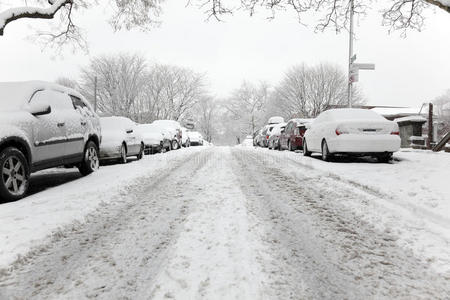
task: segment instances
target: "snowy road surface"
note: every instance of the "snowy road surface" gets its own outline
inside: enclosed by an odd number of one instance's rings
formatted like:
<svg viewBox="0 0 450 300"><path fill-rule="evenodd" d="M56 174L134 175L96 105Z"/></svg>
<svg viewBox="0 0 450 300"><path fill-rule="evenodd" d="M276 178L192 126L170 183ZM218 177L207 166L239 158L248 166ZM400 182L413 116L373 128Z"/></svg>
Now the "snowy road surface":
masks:
<svg viewBox="0 0 450 300"><path fill-rule="evenodd" d="M123 166L107 166L90 178L96 186L86 178L77 179L75 175L66 175L73 181L36 194L18 202L0 206L1 225L0 239L9 248L0 250L0 299L314 299L450 299L450 243L448 217L430 209L425 213L413 210L401 194L385 194L376 187L340 176L338 165L328 164L336 173L327 171L312 158L300 158L300 154L240 148L201 147L171 152L163 156L154 156ZM62 211L73 211L53 222L43 210L49 203ZM45 227L31 239L15 237L13 232L33 236L30 227ZM57 195L64 191L67 200L66 207L59 204ZM379 168L376 164L362 163L359 168ZM385 165L381 168L398 168L400 164ZM445 202L438 192L435 203ZM35 213L26 209L25 204L35 207ZM13 253L21 255L12 261ZM45 229L53 234L44 236ZM6 225L5 218L13 225ZM123 177L113 176L119 172Z"/></svg>

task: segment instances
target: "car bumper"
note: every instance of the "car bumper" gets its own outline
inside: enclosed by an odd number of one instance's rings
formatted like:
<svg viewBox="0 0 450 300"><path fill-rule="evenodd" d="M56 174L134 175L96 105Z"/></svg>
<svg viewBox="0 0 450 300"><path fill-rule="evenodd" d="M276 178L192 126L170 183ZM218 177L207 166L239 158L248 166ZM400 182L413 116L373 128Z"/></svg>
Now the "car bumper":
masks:
<svg viewBox="0 0 450 300"><path fill-rule="evenodd" d="M328 146L330 153L372 153L391 152L395 152L399 150L401 141L399 136L395 135L363 135L347 134L343 134L327 141Z"/></svg>

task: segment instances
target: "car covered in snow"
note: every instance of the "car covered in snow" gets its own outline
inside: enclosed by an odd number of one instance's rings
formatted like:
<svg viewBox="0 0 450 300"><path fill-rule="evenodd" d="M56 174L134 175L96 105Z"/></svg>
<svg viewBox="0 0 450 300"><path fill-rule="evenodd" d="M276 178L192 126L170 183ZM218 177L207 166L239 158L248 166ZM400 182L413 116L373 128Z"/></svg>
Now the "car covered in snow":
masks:
<svg viewBox="0 0 450 300"><path fill-rule="evenodd" d="M253 145L253 136L249 135L247 136L246 137L243 141L242 140L241 146L248 147L252 147Z"/></svg>
<svg viewBox="0 0 450 300"><path fill-rule="evenodd" d="M203 145L204 144L203 137L199 132L195 131L189 131L187 132L190 142L191 146Z"/></svg>
<svg viewBox="0 0 450 300"><path fill-rule="evenodd" d="M279 141L280 150L288 149L290 151L294 151L300 149L302 149L303 145L303 137L306 131L307 124L310 124L314 119L301 119L297 118L289 120L285 128L281 133Z"/></svg>
<svg viewBox="0 0 450 300"><path fill-rule="evenodd" d="M170 132L171 146L171 150L175 150L181 148L182 144L182 127L179 122L172 120L156 120L151 123L151 124L163 130L166 130L169 134Z"/></svg>
<svg viewBox="0 0 450 300"><path fill-rule="evenodd" d="M137 126L137 130L142 137L144 144L144 154L153 154L161 152L170 151L172 146L172 141L171 137L172 133L170 130L165 127L161 127L150 124L140 124Z"/></svg>
<svg viewBox="0 0 450 300"><path fill-rule="evenodd" d="M99 150L101 138L101 130L99 118L90 105L81 94L74 90L56 84L39 81L31 81L29 82L16 82L0 83L0 199L9 201L23 198L28 190L30 174L37 171L58 166L76 166L83 175L87 175L99 169Z"/></svg>
<svg viewBox="0 0 450 300"><path fill-rule="evenodd" d="M137 130L137 126L133 121L125 117L114 116L110 117L102 117L100 120L102 131L102 142L100 150L100 160L108 160L117 159L122 163L126 163L128 158L135 155L139 161L143 156L144 150L144 144L142 136Z"/></svg>
<svg viewBox="0 0 450 300"><path fill-rule="evenodd" d="M393 153L400 149L400 145L399 128L396 122L390 121L373 111L364 109L352 109L332 109L321 113L309 127L304 136L303 141L303 152L305 156L309 156L314 152L322 153L322 159L327 161L333 156L339 154L362 156L371 156L375 157L382 162L386 162L390 160Z"/></svg>
<svg viewBox="0 0 450 300"><path fill-rule="evenodd" d="M279 140L282 130L284 130L286 123L277 123L279 124L275 124L269 135L269 138L267 142L269 150L270 149L279 149Z"/></svg>

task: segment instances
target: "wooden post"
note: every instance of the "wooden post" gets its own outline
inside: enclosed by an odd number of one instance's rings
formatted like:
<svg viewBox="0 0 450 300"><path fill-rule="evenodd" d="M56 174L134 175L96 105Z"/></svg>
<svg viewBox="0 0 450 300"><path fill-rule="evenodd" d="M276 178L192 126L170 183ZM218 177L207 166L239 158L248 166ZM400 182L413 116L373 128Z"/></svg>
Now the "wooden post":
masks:
<svg viewBox="0 0 450 300"><path fill-rule="evenodd" d="M428 122L428 132L427 147L428 149L432 149L432 145L431 145L434 139L433 138L433 104L431 103L429 103Z"/></svg>

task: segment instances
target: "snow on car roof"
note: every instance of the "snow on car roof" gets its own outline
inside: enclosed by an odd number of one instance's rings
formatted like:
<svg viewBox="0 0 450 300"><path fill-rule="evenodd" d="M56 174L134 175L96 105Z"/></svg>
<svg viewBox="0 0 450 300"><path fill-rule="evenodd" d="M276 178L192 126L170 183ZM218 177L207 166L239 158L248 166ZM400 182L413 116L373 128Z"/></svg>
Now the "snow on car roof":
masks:
<svg viewBox="0 0 450 300"><path fill-rule="evenodd" d="M386 120L386 119L376 112L372 110L365 109L351 108L342 108L340 109L335 109L327 110L326 112L329 118L340 120L347 120L368 119L379 119Z"/></svg>
<svg viewBox="0 0 450 300"><path fill-rule="evenodd" d="M54 83L42 81L26 81L22 82L0 82L0 110L13 110L20 109L24 104L28 103L31 98L36 91L43 90L51 90L58 91L63 93L72 95L83 99L84 97L79 93L72 89Z"/></svg>
<svg viewBox="0 0 450 300"><path fill-rule="evenodd" d="M279 116L275 116L270 118L269 117L268 124L275 124L284 122L284 118Z"/></svg>
<svg viewBox="0 0 450 300"><path fill-rule="evenodd" d="M166 125L176 127L181 129L181 126L179 122L172 120L156 120L151 124L160 125Z"/></svg>
<svg viewBox="0 0 450 300"><path fill-rule="evenodd" d="M415 115L419 114L420 108L414 108L408 107L404 108L388 107L376 107L371 109L371 110L376 112L381 115L386 117L393 116L402 116ZM425 113L428 110L425 106L421 113Z"/></svg>
<svg viewBox="0 0 450 300"><path fill-rule="evenodd" d="M310 123L315 120L313 119L297 118L295 118L288 121L293 121L297 123L304 124Z"/></svg>

